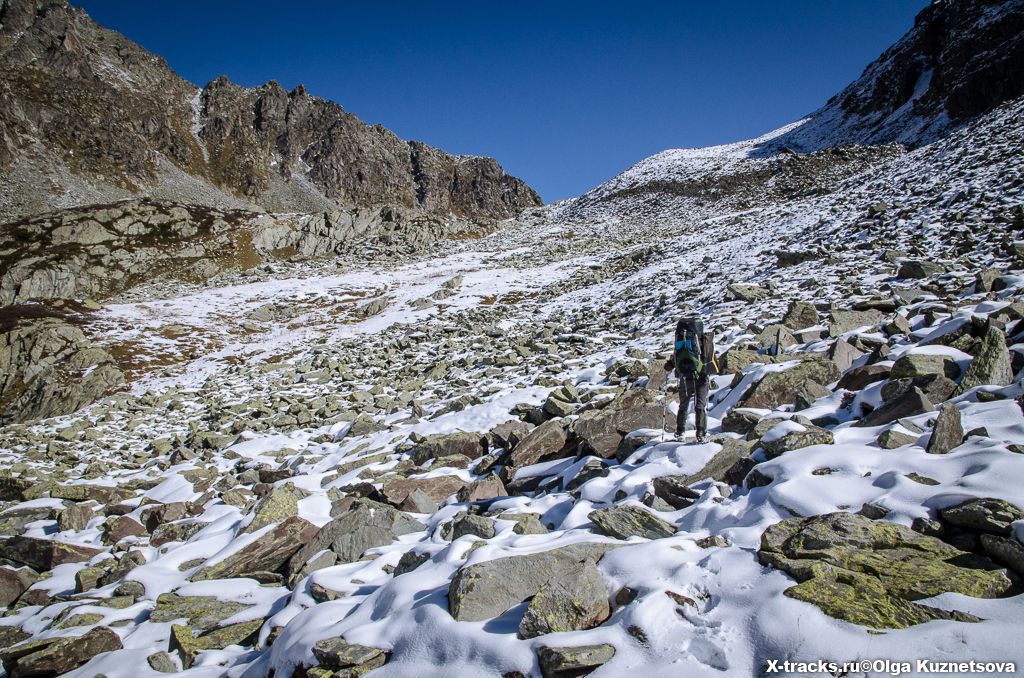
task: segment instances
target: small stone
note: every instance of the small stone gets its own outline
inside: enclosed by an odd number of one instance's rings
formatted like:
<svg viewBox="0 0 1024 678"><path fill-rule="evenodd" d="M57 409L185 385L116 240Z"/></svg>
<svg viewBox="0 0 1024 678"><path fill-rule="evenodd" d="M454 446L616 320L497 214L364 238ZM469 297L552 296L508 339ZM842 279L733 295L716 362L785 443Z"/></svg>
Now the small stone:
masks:
<svg viewBox="0 0 1024 678"><path fill-rule="evenodd" d="M1011 525L1015 521L1024 519L1024 511L1004 500L996 498L980 498L969 500L955 506L940 510L941 517L947 522L960 527L1007 536L1011 533Z"/></svg>
<svg viewBox="0 0 1024 678"><path fill-rule="evenodd" d="M359 667L368 670L384 665L386 661L386 655L381 649L372 647L349 643L340 637L321 639L314 644L312 650L320 665L334 670L347 669L354 667Z"/></svg>

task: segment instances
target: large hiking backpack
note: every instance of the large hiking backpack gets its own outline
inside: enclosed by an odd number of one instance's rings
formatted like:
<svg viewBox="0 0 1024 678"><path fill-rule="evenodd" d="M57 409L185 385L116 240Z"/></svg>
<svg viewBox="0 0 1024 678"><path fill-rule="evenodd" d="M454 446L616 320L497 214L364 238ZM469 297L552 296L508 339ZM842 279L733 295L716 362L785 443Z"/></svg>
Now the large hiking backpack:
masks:
<svg viewBox="0 0 1024 678"><path fill-rule="evenodd" d="M704 332L703 321L697 317L686 317L679 320L676 327L673 360L676 372L681 375L685 373L702 373L704 365L701 345Z"/></svg>

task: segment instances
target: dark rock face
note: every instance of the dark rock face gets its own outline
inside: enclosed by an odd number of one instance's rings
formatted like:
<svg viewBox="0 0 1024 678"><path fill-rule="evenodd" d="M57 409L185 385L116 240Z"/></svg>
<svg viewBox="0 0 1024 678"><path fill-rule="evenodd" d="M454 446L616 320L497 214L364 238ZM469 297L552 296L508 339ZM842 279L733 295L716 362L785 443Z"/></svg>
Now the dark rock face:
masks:
<svg viewBox="0 0 1024 678"><path fill-rule="evenodd" d="M310 95L301 86L289 92L274 82L248 90L219 77L201 90L174 74L163 61L117 33L99 27L82 11L61 0L11 0L0 7L0 171L22 162L33 164L36 172L60 168L107 197L161 193L161 182L170 175L221 203L256 204L270 210L316 212L337 205L398 204L436 214L455 214L466 218L502 219L541 202L536 193L489 158L453 156L419 142L405 142L380 125L368 125L336 104ZM47 201L40 190L22 186L10 194L0 213L9 216L38 212ZM22 150L39 141L46 153L28 160ZM102 116L104 125L92 124Z"/></svg>

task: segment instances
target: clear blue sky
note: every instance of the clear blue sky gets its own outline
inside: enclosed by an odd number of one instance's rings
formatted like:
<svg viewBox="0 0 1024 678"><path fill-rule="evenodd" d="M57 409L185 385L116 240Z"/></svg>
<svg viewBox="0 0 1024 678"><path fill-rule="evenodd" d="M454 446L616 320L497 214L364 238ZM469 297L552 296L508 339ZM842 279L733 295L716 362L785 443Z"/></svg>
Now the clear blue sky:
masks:
<svg viewBox="0 0 1024 678"><path fill-rule="evenodd" d="M382 124L404 138L421 140L453 153L495 156L507 170L531 184L547 202L578 195L647 156L667 148L712 145L756 136L811 112L860 74L865 66L912 26L914 16L927 0L759 0L647 2L552 1L336 2L200 0L72 0L105 26L119 31L161 56L183 77L201 86L221 74L247 87L273 79L289 89L302 82L312 94L334 100L366 121Z"/></svg>

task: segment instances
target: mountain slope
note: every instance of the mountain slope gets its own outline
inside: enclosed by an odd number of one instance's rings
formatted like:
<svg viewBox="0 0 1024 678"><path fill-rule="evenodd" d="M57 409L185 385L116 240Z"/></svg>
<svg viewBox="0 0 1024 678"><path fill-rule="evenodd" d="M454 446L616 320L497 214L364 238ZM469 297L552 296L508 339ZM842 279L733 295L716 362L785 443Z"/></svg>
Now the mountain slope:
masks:
<svg viewBox="0 0 1024 678"><path fill-rule="evenodd" d="M683 211L702 211L728 197L732 208L741 209L771 200L833 190L838 181L903 151L896 144L912 148L941 138L970 120L1024 94L1024 0L936 0L918 14L912 29L864 70L862 76L808 117L752 140L708 148L668 150L647 158L582 196L559 205L556 214L563 218L622 218L639 210L647 217L673 218Z"/></svg>
<svg viewBox="0 0 1024 678"><path fill-rule="evenodd" d="M310 95L301 86L288 93L275 83L247 90L220 78L199 90L173 73L162 60L118 34L96 25L85 13L61 0L8 0L0 6L0 192L0 215L10 217L127 197L146 196L228 208L261 208L274 211L317 212L341 207L396 204L436 214L489 219L504 219L541 202L536 193L522 182L506 174L492 158L450 156L423 143L403 141L383 127L367 125L338 105Z"/></svg>

